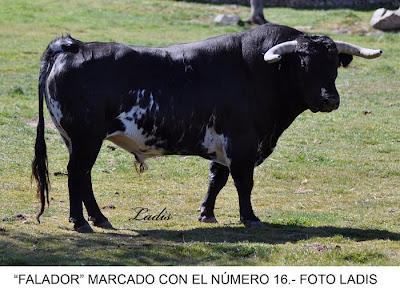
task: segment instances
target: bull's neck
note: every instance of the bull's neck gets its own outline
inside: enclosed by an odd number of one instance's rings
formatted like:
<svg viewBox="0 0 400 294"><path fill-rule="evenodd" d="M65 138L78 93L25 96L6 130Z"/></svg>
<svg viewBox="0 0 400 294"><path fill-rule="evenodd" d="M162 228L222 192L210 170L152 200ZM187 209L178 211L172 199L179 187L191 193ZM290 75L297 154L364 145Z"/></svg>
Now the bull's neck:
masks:
<svg viewBox="0 0 400 294"><path fill-rule="evenodd" d="M285 106L278 109L276 119L283 129L282 131L289 127L292 122L303 112L307 109L306 108L302 103L297 103L293 101L294 99L289 97L285 97L285 103L281 103L286 105Z"/></svg>
<svg viewBox="0 0 400 294"><path fill-rule="evenodd" d="M277 139L293 122L299 115L308 108L298 98L293 91L292 94L281 92L279 94L275 92L275 95L267 97L267 103L262 103L258 104L263 106L257 109L259 116L260 120L258 126L260 127L259 131L262 136L271 135L271 132L274 132L273 136Z"/></svg>

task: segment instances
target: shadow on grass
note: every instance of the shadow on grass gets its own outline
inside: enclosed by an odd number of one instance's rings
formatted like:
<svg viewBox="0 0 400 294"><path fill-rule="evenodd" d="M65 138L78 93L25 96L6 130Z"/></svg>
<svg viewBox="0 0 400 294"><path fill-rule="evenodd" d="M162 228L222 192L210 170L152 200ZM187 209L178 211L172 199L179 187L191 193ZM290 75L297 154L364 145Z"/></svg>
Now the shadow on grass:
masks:
<svg viewBox="0 0 400 294"><path fill-rule="evenodd" d="M319 237L325 238L339 236L356 241L379 240L387 240L400 241L400 234L385 230L350 228L345 228L329 226L312 227L296 225L287 225L263 223L263 227L255 229L247 229L243 227L201 227L193 229L180 231L166 230L154 230L138 231L143 235L147 235L152 238L177 242L228 242L232 243L237 242L263 243L270 244L280 244L288 242L295 242L312 238Z"/></svg>
<svg viewBox="0 0 400 294"><path fill-rule="evenodd" d="M255 229L246 229L242 227L210 226L206 225L198 228L186 230L126 230L104 231L91 234L79 234L68 230L64 233L44 234L37 236L21 232L12 232L5 231L0 234L0 265L187 265L210 264L251 264L255 262L253 258L254 250L258 250L257 255L263 255L263 262L269 259L274 250L273 246L260 247L260 244L281 244L289 242L295 242L317 237L326 238L340 236L356 241L377 240L387 240L400 241L400 234L384 230L333 227L333 226L310 227L295 225L265 224L263 228Z"/></svg>

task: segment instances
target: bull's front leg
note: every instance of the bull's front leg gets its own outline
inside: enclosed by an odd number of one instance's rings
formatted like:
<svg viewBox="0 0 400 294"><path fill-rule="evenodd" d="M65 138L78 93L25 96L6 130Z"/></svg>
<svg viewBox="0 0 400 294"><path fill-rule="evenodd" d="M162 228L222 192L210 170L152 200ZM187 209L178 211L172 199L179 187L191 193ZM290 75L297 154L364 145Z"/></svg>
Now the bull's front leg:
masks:
<svg viewBox="0 0 400 294"><path fill-rule="evenodd" d="M216 223L217 221L215 217L214 210L216 198L218 194L225 185L228 179L229 175L229 168L216 162L211 162L210 164L209 179L209 183L208 190L203 202L200 207L200 214L199 221L209 223Z"/></svg>
<svg viewBox="0 0 400 294"><path fill-rule="evenodd" d="M238 193L239 198L240 214L240 221L247 227L260 227L261 223L257 216L254 213L251 202L251 193L253 186L254 162L250 160L235 160L233 157L230 170Z"/></svg>

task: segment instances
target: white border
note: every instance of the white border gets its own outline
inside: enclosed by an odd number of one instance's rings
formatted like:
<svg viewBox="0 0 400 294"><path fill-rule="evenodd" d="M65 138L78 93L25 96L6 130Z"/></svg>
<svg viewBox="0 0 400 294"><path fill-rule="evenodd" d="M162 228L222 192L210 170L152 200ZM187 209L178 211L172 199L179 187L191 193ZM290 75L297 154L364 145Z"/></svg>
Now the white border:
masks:
<svg viewBox="0 0 400 294"><path fill-rule="evenodd" d="M52 293L61 294L66 293L71 294L71 290L80 293L110 293L110 290L117 290L117 293L132 293L136 291L166 293L208 293L220 292L224 290L232 292L241 291L251 291L251 293L288 293L316 293L320 294L332 293L374 293L378 290L387 293L399 293L400 267L262 267L131 267L80 267L76 266L70 267L51 267L47 266L39 267L0 267L0 283L3 293L10 293L7 291L17 291L17 293L41 294ZM92 277L104 275L108 278L110 274L119 277L121 282L126 281L128 276L140 277L148 275L154 277L154 283L148 284L109 284L105 283L97 284L89 284L89 274ZM46 275L58 279L62 274L66 279L72 275L78 275L79 284L39 284ZM177 274L187 278L187 283L176 284L164 283L170 278L174 282ZM360 284L348 283L349 279L357 277L359 275L359 281L368 277L369 282ZM262 283L249 283L251 275L262 276ZM283 276L283 283L277 283L276 274L279 278L286 274L288 281L285 285L285 277ZM220 278L220 283L210 284L213 276ZM314 274L320 279L314 284L308 283L308 278L315 280ZM330 275L330 283L335 279L334 284L328 284L324 275ZM27 282L29 277L39 282ZM197 277L197 283L193 283L193 277ZM200 284L202 275L204 284ZM269 281L265 283L268 275Z"/></svg>

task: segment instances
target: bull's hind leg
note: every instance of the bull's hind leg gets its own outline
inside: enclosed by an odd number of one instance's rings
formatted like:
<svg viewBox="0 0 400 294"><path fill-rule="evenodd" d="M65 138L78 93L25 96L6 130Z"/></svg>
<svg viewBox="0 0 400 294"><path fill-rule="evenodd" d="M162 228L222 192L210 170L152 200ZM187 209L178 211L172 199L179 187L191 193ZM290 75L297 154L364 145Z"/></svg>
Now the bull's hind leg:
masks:
<svg viewBox="0 0 400 294"><path fill-rule="evenodd" d="M102 213L95 199L92 187L91 180L91 173L88 173L87 176L88 177L85 182L88 185L84 188L86 189L85 193L81 194L83 195L83 202L87 211L88 215L88 220L92 222L94 226L99 227L106 229L113 229L112 225L108 220Z"/></svg>
<svg viewBox="0 0 400 294"><path fill-rule="evenodd" d="M70 155L70 159L68 165L68 182L70 202L70 221L74 223L74 229L79 232L93 232L87 221L84 219L83 212L82 201L85 205L90 219L94 221L94 225L105 227L111 227L106 217L101 212L95 200L93 193L91 179L91 171L101 147L102 139L90 137L86 136L76 136L72 137L72 151Z"/></svg>
<svg viewBox="0 0 400 294"><path fill-rule="evenodd" d="M207 193L203 202L200 208L201 213L198 221L209 223L216 223L217 221L214 214L214 210L216 198L218 194L225 185L228 179L229 175L229 168L220 164L215 162L210 162L209 181L209 185Z"/></svg>

